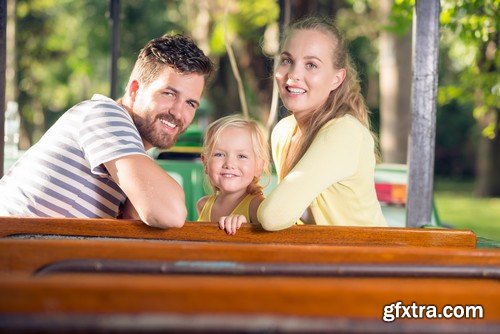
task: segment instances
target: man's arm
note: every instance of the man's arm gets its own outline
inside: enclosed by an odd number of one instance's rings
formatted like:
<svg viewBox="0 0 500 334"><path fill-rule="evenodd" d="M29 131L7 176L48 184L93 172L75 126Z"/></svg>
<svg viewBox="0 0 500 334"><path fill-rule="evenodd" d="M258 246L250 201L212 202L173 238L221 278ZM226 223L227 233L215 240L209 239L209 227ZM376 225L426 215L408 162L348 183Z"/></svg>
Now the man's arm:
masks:
<svg viewBox="0 0 500 334"><path fill-rule="evenodd" d="M176 227L182 227L186 219L187 211L185 204L185 198L183 190L179 184L166 172L147 156L138 154L121 157L104 163L106 168L113 179L124 192L131 203L136 210L140 219L145 223L150 226L161 228Z"/></svg>

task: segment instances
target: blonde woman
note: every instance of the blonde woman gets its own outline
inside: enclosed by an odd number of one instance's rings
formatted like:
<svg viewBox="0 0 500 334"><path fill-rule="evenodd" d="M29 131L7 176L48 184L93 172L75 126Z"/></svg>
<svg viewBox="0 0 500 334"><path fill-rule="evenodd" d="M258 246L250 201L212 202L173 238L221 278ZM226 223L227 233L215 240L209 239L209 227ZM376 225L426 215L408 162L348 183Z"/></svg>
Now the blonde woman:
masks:
<svg viewBox="0 0 500 334"><path fill-rule="evenodd" d="M282 44L279 62L275 70L275 75L281 99L291 115L281 120L273 130L271 141L274 162L278 173L279 184L262 203L258 211L258 218L264 229L271 230L285 229L297 223L324 225L387 226L378 201L374 186L374 170L376 159L374 140L370 127L368 111L361 94L356 72L351 64L344 41L338 29L328 19L312 17L304 19L292 25L285 34Z"/></svg>

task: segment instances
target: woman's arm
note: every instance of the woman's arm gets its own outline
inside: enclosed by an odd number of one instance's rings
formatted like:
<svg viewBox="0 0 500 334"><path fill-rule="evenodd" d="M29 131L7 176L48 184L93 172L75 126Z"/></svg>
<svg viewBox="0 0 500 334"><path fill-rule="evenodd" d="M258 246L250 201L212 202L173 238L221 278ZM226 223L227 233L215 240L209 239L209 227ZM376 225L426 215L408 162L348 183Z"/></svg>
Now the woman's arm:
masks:
<svg viewBox="0 0 500 334"><path fill-rule="evenodd" d="M250 201L249 209L250 223L255 224L260 224L257 215L258 209L261 204L264 200L264 196L260 195L253 198L251 202Z"/></svg>
<svg viewBox="0 0 500 334"><path fill-rule="evenodd" d="M363 135L364 127L355 119L347 116L330 122L319 132L309 148L297 164L290 172L277 186L262 203L258 210L258 219L265 230L280 230L292 226L301 216L315 198L323 191L333 184L351 176L357 171Z"/></svg>

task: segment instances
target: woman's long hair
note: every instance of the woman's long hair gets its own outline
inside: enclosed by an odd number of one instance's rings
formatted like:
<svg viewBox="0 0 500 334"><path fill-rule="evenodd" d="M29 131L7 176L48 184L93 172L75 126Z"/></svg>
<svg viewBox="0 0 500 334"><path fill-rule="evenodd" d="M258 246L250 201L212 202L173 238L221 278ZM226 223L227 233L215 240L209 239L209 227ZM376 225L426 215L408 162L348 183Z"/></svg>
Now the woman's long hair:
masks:
<svg viewBox="0 0 500 334"><path fill-rule="evenodd" d="M338 28L329 19L321 17L309 17L294 23L286 30L282 40L281 50L289 37L297 30L314 30L319 31L330 37L332 43L331 47L332 53L332 61L335 69L345 69L346 73L345 79L340 86L331 92L326 101L321 107L311 113L306 121L306 130L302 135L294 152L288 152L282 163L280 175L281 179L285 177L303 156L322 127L331 120L348 114L353 116L357 119L370 131L370 126L369 111L362 96L357 72L350 59L345 41Z"/></svg>

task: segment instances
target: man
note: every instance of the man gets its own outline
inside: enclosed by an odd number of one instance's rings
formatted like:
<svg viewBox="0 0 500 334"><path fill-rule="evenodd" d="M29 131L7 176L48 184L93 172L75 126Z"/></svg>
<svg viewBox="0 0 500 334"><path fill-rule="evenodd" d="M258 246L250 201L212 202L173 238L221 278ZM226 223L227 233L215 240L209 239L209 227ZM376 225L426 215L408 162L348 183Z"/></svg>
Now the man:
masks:
<svg viewBox="0 0 500 334"><path fill-rule="evenodd" d="M124 96L116 102L100 94L71 108L49 129L39 142L29 149L0 181L0 215L10 216L62 217L116 218L120 215L139 218L148 225L162 228L183 226L187 212L182 188L145 153L152 147L168 148L172 146L192 121L200 100L207 79L214 70L212 62L189 38L179 35L154 38L141 50L129 80Z"/></svg>

